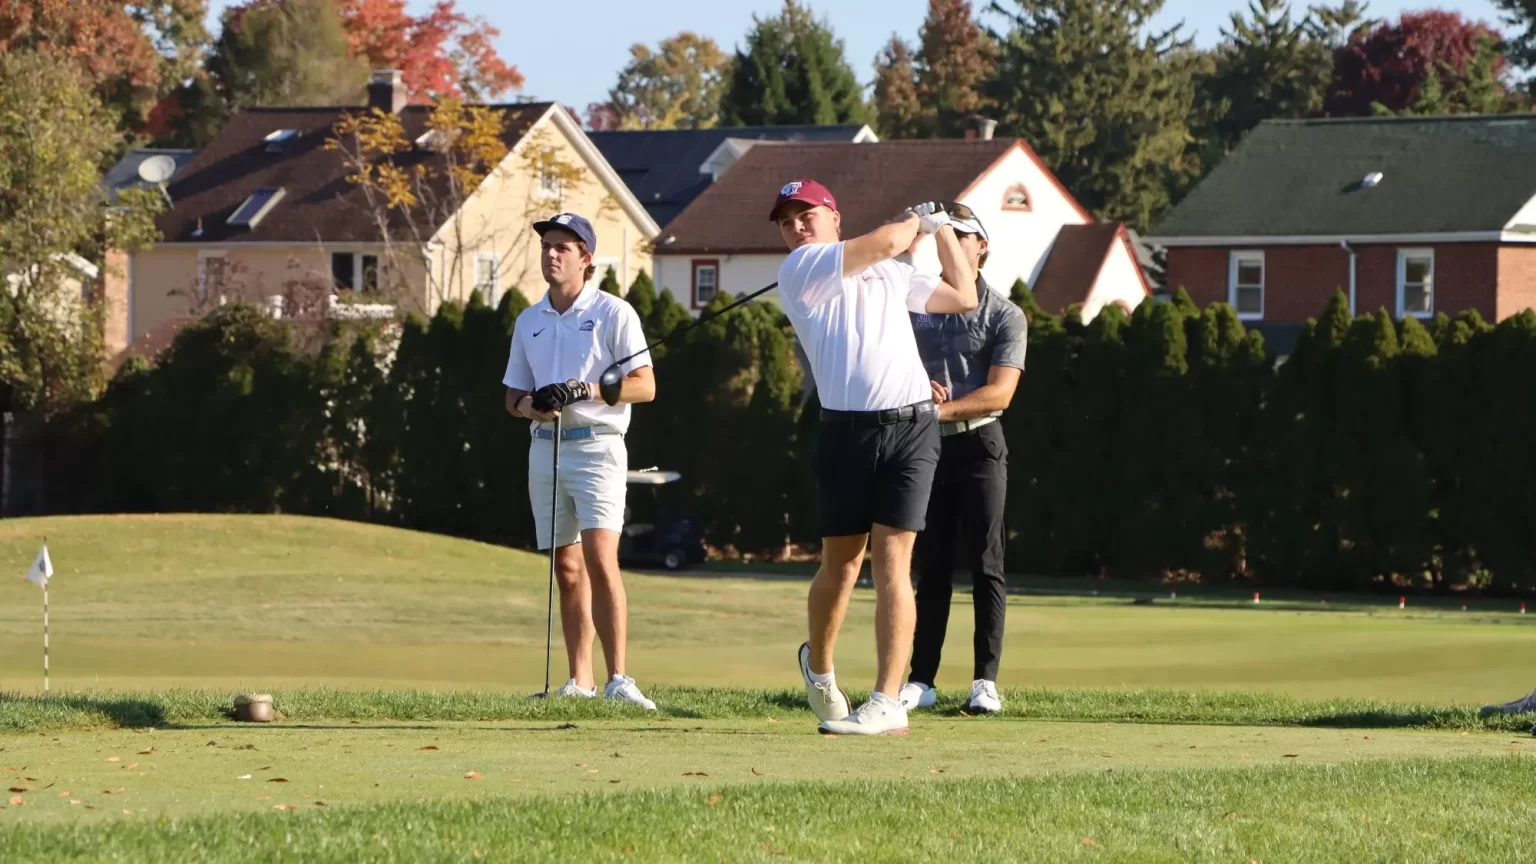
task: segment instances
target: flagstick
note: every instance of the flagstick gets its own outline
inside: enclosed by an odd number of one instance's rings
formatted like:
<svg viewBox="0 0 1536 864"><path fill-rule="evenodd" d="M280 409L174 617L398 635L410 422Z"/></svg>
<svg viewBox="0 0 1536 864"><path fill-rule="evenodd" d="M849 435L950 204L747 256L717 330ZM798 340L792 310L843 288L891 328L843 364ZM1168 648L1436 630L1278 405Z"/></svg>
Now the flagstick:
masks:
<svg viewBox="0 0 1536 864"><path fill-rule="evenodd" d="M44 694L49 693L49 649L47 579L44 577L42 586L43 608L43 657L44 679ZM43 537L43 548L46 549L46 537Z"/></svg>

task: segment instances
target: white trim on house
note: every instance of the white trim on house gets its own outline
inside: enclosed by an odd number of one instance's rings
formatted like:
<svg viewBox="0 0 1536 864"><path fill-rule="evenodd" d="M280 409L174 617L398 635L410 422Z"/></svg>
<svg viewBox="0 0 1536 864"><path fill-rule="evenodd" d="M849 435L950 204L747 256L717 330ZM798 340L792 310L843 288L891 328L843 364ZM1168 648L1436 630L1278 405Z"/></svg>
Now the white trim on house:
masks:
<svg viewBox="0 0 1536 864"><path fill-rule="evenodd" d="M1536 228L1536 196L1533 196L1504 226L1506 231L1515 229L1522 226L1528 231Z"/></svg>
<svg viewBox="0 0 1536 864"><path fill-rule="evenodd" d="M1418 247L1397 249L1395 275L1396 317L1401 319L1410 315L1415 318L1426 319L1434 317L1435 301L1435 283L1436 279L1435 252L1432 247ZM1422 259L1428 258L1429 264L1429 274L1427 283L1429 306L1427 311L1406 312L1405 307L1406 269L1408 261L1413 258Z"/></svg>
<svg viewBox="0 0 1536 864"><path fill-rule="evenodd" d="M1240 320L1256 321L1263 320L1267 277L1267 267L1263 250L1232 250L1229 255L1227 301L1237 313ZM1243 312L1238 304L1237 295L1239 287L1238 275L1241 265L1256 263L1260 268L1260 279L1257 286L1259 293L1259 312Z"/></svg>
<svg viewBox="0 0 1536 864"><path fill-rule="evenodd" d="M548 118L565 133L577 151L585 160L623 210L646 234L646 239L654 239L660 232L660 227L644 208L581 128L561 105L553 104L534 126ZM533 131L531 127L522 140L527 140Z"/></svg>
<svg viewBox="0 0 1536 864"><path fill-rule="evenodd" d="M1367 234L1292 236L1187 236L1168 237L1146 236L1145 241L1162 247L1237 247L1303 245L1320 245L1337 246L1340 241L1364 244L1430 244L1483 242L1536 243L1536 231L1483 231L1416 234L1393 234L1371 235Z"/></svg>
<svg viewBox="0 0 1536 864"><path fill-rule="evenodd" d="M878 143L880 140L878 136L870 126L864 125L852 140L852 143Z"/></svg>

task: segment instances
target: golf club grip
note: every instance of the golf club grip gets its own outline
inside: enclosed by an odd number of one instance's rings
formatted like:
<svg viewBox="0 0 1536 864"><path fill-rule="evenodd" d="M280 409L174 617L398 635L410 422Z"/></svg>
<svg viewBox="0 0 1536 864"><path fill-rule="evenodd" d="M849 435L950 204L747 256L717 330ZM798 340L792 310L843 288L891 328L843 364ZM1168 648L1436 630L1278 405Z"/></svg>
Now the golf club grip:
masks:
<svg viewBox="0 0 1536 864"><path fill-rule="evenodd" d="M738 299L715 313L701 316L687 325L676 329L664 336L647 345L644 349L614 362L612 366L617 367L664 344L669 340L703 324L718 318L777 287L779 283L777 281Z"/></svg>

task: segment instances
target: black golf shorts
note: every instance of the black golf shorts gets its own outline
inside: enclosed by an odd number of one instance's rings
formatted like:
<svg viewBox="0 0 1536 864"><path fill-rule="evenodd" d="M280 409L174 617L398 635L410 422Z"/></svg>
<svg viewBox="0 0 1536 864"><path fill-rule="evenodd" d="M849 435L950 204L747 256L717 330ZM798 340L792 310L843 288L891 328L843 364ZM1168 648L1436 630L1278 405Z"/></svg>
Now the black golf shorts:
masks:
<svg viewBox="0 0 1536 864"><path fill-rule="evenodd" d="M852 536L869 532L874 524L912 531L922 531L941 447L936 406L930 401L903 408L877 412L844 412L823 410L814 457L822 537Z"/></svg>

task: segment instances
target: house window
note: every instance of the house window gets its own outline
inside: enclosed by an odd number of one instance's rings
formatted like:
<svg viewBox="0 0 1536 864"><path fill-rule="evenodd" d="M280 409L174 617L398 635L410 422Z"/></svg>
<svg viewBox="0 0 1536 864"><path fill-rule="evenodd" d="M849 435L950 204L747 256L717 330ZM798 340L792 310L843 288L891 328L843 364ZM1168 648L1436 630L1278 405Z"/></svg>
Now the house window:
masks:
<svg viewBox="0 0 1536 864"><path fill-rule="evenodd" d="M1260 251L1238 251L1231 253L1229 269L1229 302L1235 309L1241 319L1257 320L1263 318L1264 302L1265 264L1264 253Z"/></svg>
<svg viewBox="0 0 1536 864"><path fill-rule="evenodd" d="M540 171L538 191L540 198L558 200L563 197L563 184L558 171L557 155L552 148L545 151Z"/></svg>
<svg viewBox="0 0 1536 864"><path fill-rule="evenodd" d="M476 256L475 263L475 281L474 290L479 291L483 299L488 303L495 303L499 299L497 295L498 277L500 263L499 256L494 254L481 254Z"/></svg>
<svg viewBox="0 0 1536 864"><path fill-rule="evenodd" d="M221 251L200 251L198 255L198 268L197 275L199 296L206 294L210 285L216 288L222 287L227 268L225 252Z"/></svg>
<svg viewBox="0 0 1536 864"><path fill-rule="evenodd" d="M1398 317L1411 316L1425 318L1434 315L1434 249L1402 249L1398 251L1396 276Z"/></svg>
<svg viewBox="0 0 1536 864"><path fill-rule="evenodd" d="M1027 189L1021 184L1015 184L1006 191L1004 196L1003 209L1015 211L1027 211L1031 210Z"/></svg>
<svg viewBox="0 0 1536 864"><path fill-rule="evenodd" d="M714 259L704 260L694 259L692 263L692 291L694 308L702 308L706 306L713 300L719 289L719 261Z"/></svg>
<svg viewBox="0 0 1536 864"><path fill-rule="evenodd" d="M376 255L345 252L338 252L331 255L331 272L333 281L337 290L372 292L378 292L378 259Z"/></svg>

